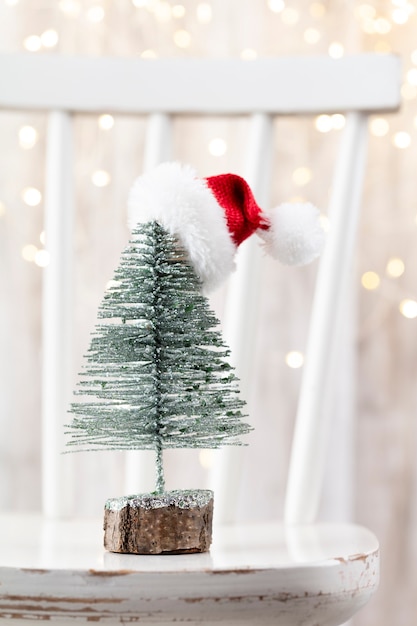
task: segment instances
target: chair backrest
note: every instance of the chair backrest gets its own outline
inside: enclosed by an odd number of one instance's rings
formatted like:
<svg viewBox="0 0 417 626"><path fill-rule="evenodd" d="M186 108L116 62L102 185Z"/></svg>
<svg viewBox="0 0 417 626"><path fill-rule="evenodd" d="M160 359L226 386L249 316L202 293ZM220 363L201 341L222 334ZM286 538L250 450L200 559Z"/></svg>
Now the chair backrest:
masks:
<svg viewBox="0 0 417 626"><path fill-rule="evenodd" d="M276 115L307 115L347 112L347 122L336 168L329 214L331 229L319 269L291 459L286 506L286 521L291 522L311 521L316 515L329 425L323 418L326 399L326 387L338 331L341 298L352 258L366 153L367 117L371 113L396 110L399 105L400 61L396 56L366 54L334 60L327 57L264 59L252 61L224 60L154 60L102 59L22 55L0 55L0 79L5 88L0 95L0 109L49 111L46 165L45 222L50 262L44 273L43 318L43 423L42 427L43 493L44 511L48 516L65 513L65 483L69 480L64 459L55 452L63 448L63 431L68 403L72 344L71 296L74 198L72 174L72 115L79 113L112 113L147 114L149 118L144 160L145 170L171 157L171 120L173 115L247 115L251 117L251 131L248 140L245 176L261 205L267 205L271 174L272 122ZM250 241L239 254L238 268L229 285L225 319L226 334L244 388L249 386L252 347L247 340L256 318L256 290L259 283L259 250ZM234 480L229 457L225 454L217 469L218 505L224 519L230 518Z"/></svg>

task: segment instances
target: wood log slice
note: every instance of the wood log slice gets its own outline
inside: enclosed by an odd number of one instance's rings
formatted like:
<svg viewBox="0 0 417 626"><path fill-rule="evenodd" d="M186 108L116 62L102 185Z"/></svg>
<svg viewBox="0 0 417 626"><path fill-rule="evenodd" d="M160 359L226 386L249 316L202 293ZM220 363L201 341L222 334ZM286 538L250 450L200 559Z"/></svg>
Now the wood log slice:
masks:
<svg viewBox="0 0 417 626"><path fill-rule="evenodd" d="M167 491L161 494L143 494L111 499L106 502L104 517L104 547L111 552L137 554L182 554L208 551L211 543L213 507L213 492L208 490Z"/></svg>

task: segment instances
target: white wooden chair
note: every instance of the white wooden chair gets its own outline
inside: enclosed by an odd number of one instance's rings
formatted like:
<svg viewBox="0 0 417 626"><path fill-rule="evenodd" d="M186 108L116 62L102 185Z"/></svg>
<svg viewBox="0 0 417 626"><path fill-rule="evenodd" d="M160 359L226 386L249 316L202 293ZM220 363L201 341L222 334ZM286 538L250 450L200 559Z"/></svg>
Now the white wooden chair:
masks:
<svg viewBox="0 0 417 626"><path fill-rule="evenodd" d="M0 514L0 619L26 620L46 619L114 622L224 624L340 625L351 617L370 597L378 585L379 560L377 539L366 529L350 524L315 524L329 424L323 418L328 376L338 335L340 301L352 259L364 168L368 114L395 110L399 107L399 60L393 56L361 55L336 61L328 58L269 59L247 62L231 60L168 60L154 61L64 58L12 55L0 57L0 80L6 87L0 95L1 109L50 111L47 153L46 227L51 263L45 271L43 368L44 390L43 442L44 515ZM72 221L71 160L71 114L81 112L149 113L149 129L145 159L145 170L169 157L170 116L178 113L244 115L253 116L246 177L262 205L270 176L265 165L272 139L272 116L347 112L347 125L335 171L330 211L331 229L319 269L287 490L285 522L250 526L220 525L214 529L214 544L209 554L165 557L142 557L105 553L101 543L100 522L62 519L65 482L61 459L55 452L62 449L62 425L66 420L68 373L71 345L68 295L71 278ZM240 341L255 319L258 254L252 242L241 249L238 270L230 284L226 320L226 333L245 386L250 359L247 342ZM222 519L229 518L227 490L215 492ZM223 478L229 456L224 454L216 470Z"/></svg>

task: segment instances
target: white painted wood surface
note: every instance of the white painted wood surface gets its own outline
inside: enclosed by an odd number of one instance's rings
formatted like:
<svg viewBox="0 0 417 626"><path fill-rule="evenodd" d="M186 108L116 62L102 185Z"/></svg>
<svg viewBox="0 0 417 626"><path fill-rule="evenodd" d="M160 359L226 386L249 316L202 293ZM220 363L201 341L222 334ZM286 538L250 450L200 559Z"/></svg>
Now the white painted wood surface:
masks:
<svg viewBox="0 0 417 626"><path fill-rule="evenodd" d="M142 624L172 623L182 621L209 626L216 624L232 624L298 626L338 626L363 606L377 586L379 574L378 542L369 530L353 525L324 525L289 527L276 524L240 527L214 527L214 541L210 553L189 555L155 556L122 555L105 552L102 546L101 521L48 521L38 516L0 515L0 620L49 620L109 622L138 622Z"/></svg>
<svg viewBox="0 0 417 626"><path fill-rule="evenodd" d="M334 59L318 56L290 58L262 59L244 62L232 59L187 59L141 60L106 58L82 58L49 55L40 57L32 54L2 54L0 58L0 80L5 87L0 96L0 107L8 109L26 109L67 110L75 112L95 112L148 113L169 111L173 113L186 113L249 114L255 111L279 114L308 114L354 110L372 111L379 110L397 110L399 103L400 59L394 55L361 54Z"/></svg>

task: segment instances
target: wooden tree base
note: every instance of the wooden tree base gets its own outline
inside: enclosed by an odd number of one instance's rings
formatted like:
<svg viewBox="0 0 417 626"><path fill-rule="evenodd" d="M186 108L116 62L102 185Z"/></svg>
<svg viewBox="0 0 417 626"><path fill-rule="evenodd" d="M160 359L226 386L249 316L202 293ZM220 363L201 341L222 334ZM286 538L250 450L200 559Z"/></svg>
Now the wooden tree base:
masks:
<svg viewBox="0 0 417 626"><path fill-rule="evenodd" d="M182 554L208 551L211 543L213 506L213 492L206 490L197 490L193 491L173 491L160 494L144 494L112 499L106 501L104 519L104 547L111 552L138 554Z"/></svg>

